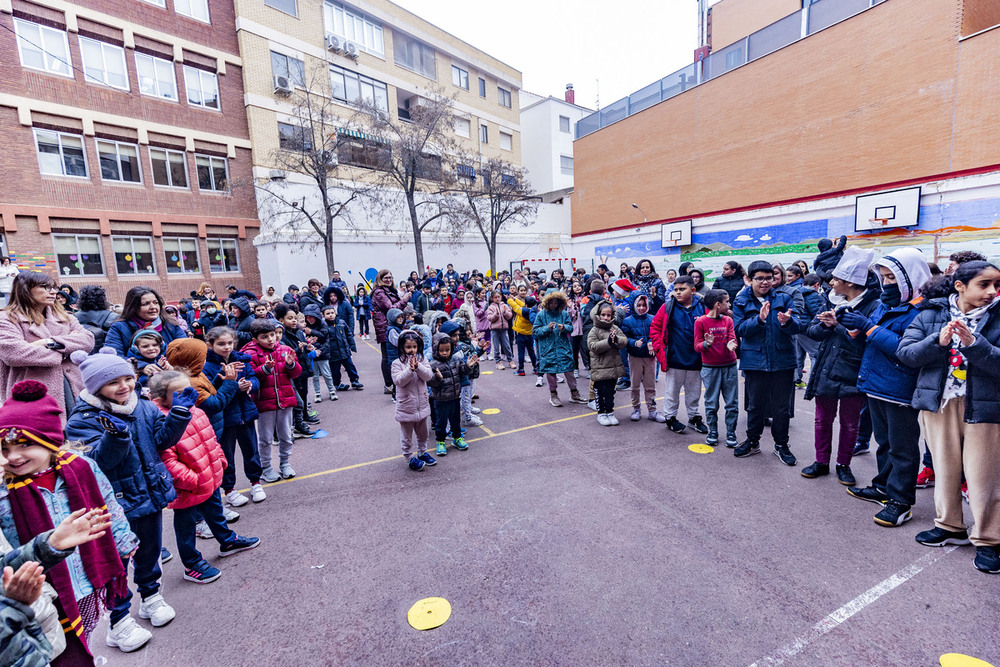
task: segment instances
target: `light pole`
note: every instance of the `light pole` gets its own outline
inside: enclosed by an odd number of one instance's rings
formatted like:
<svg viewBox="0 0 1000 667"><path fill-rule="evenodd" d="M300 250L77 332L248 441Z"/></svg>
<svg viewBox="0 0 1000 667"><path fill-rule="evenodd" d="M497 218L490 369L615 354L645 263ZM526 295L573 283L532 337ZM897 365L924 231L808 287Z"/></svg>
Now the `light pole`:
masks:
<svg viewBox="0 0 1000 667"><path fill-rule="evenodd" d="M643 216L643 223L645 224L647 221L647 217L644 211L639 207L637 203L632 203L632 207L641 212Z"/></svg>

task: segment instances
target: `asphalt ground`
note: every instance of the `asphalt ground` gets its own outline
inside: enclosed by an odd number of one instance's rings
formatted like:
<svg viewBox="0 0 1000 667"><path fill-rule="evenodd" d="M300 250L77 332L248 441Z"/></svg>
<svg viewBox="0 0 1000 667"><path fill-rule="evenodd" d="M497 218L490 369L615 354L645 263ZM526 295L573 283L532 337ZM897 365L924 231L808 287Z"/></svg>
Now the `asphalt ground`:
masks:
<svg viewBox="0 0 1000 667"><path fill-rule="evenodd" d="M410 471L402 460L392 402L381 392L378 349L361 341L356 361L366 388L316 406L329 437L297 441L291 461L299 477L267 486L268 500L244 506L234 530L263 540L258 549L220 560L214 541L199 540L199 548L224 574L208 586L186 582L177 556L163 568L162 593L178 614L143 650L127 655L104 645L104 624L91 638L96 653L112 665L730 665L931 666L944 654L957 651L1000 666L1000 578L973 569L974 548L929 549L914 542L914 534L933 525L932 489L919 490L913 520L900 528L882 528L872 521L877 506L850 498L834 476L810 480L798 474L813 459L812 404L798 397L790 444L800 463L791 469L770 453L769 435L762 440L763 455L739 460L723 445L704 455L687 448L704 440L694 431L676 435L652 421L629 422L629 392L615 395L621 427L601 427L585 405L549 406L547 389L487 363L477 385L478 407L500 409L483 417L486 428L469 428L467 452L454 450L421 473ZM444 597L453 607L449 621L434 630L417 631L407 623L407 609L426 597ZM875 474L874 454L857 457L852 468L863 485ZM165 513L164 544L176 553L169 511Z"/></svg>

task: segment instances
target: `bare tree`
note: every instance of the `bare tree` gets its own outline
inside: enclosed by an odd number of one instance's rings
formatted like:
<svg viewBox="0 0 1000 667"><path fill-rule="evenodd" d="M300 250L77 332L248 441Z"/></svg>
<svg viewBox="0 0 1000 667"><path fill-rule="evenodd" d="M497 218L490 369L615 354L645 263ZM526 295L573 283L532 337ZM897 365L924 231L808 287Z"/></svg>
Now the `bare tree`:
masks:
<svg viewBox="0 0 1000 667"><path fill-rule="evenodd" d="M453 196L446 198L444 204L450 217L465 220L480 233L488 249L491 275L497 275L496 262L497 240L501 232L512 227L526 227L534 222L539 201L525 177L525 172L522 168L498 158L490 158L481 163L478 170L474 170L475 160L471 158L457 167L458 178L453 189Z"/></svg>

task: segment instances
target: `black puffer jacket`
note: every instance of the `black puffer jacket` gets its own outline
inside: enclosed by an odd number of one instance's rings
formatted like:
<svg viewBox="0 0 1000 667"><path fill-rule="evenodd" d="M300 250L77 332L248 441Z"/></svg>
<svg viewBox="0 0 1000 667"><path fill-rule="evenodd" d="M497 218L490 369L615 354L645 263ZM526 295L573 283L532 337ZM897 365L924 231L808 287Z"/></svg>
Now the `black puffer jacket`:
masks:
<svg viewBox="0 0 1000 667"><path fill-rule="evenodd" d="M831 328L820 322L818 318L814 318L806 332L809 337L821 342L817 355L816 365L810 373L805 397L808 401L817 396L836 398L845 398L859 395L857 384L865 346L865 333L861 332L853 337L843 325L839 324ZM878 293L869 290L854 310L868 318L877 308L880 302Z"/></svg>
<svg viewBox="0 0 1000 667"><path fill-rule="evenodd" d="M723 275L716 279L712 289L720 289L726 291L729 295L731 303L734 303L738 294L746 285L743 275L736 275L728 277Z"/></svg>
<svg viewBox="0 0 1000 667"><path fill-rule="evenodd" d="M938 344L940 330L951 320L947 298L932 299L906 330L897 349L897 356L904 365L920 369L911 405L916 409L935 412L939 409L949 366L949 349ZM979 325L974 344L960 350L968 361L964 418L967 423L1000 423L1000 343L1000 301L996 301L986 313Z"/></svg>
<svg viewBox="0 0 1000 667"><path fill-rule="evenodd" d="M432 343L433 356L430 364L434 375L427 383L431 390L431 394L435 401L446 401L459 400L463 378L468 375L469 368L462 356L453 354L446 360L442 360L438 354L439 345L446 341L451 343L451 337L445 334L438 333L433 336Z"/></svg>

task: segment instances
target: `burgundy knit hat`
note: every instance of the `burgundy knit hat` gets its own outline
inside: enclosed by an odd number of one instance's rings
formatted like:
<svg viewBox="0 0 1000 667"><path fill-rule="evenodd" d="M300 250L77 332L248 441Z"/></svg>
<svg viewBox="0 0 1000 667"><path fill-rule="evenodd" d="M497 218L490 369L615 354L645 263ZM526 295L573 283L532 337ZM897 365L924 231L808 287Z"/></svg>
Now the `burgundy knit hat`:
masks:
<svg viewBox="0 0 1000 667"><path fill-rule="evenodd" d="M17 431L34 441L57 452L64 441L61 417L62 412L57 403L47 392L46 385L34 380L24 380L13 385L10 398L0 408L0 437L8 437Z"/></svg>

